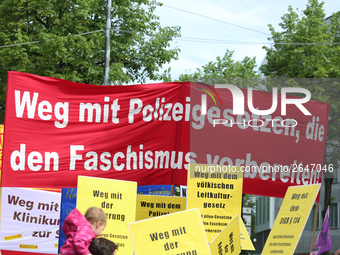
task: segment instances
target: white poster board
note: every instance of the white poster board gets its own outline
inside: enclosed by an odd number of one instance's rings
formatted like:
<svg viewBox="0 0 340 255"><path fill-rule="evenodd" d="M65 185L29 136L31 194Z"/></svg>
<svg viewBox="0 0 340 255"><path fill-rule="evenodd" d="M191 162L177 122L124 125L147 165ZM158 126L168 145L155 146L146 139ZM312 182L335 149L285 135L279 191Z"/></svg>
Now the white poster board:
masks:
<svg viewBox="0 0 340 255"><path fill-rule="evenodd" d="M57 254L59 232L60 210L61 193L24 188L2 188L0 238L0 245L1 249L6 250L37 253Z"/></svg>

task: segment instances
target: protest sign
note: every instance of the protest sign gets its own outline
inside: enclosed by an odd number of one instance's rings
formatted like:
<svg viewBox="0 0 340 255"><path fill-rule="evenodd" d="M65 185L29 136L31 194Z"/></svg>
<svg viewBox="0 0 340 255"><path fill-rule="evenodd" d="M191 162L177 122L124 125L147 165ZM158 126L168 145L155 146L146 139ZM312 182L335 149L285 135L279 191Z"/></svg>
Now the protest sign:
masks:
<svg viewBox="0 0 340 255"><path fill-rule="evenodd" d="M13 255L16 251L23 252L57 254L59 231L60 205L60 193L23 188L2 188L1 220L0 241L1 250L11 251Z"/></svg>
<svg viewBox="0 0 340 255"><path fill-rule="evenodd" d="M273 226L263 249L262 254L293 254L295 250L310 213L312 207L320 188L321 184L313 184L315 185L310 185L289 187L287 191Z"/></svg>
<svg viewBox="0 0 340 255"><path fill-rule="evenodd" d="M150 195L167 196L171 196L171 185L143 185L137 187L137 194L142 195Z"/></svg>
<svg viewBox="0 0 340 255"><path fill-rule="evenodd" d="M326 143L329 108L329 104L310 100L311 93L303 87L312 87L311 83L328 85L326 79L268 79L264 81L251 79L229 79L220 84L218 79L212 79L215 85L195 84L198 91L192 89L190 95L193 112L190 133L190 150L195 153L190 163L198 164L240 166L244 174L243 193L277 197L284 197L288 186L303 185L321 183L322 172L333 172L333 164L323 164ZM267 84L274 88L270 93L253 89L250 85ZM239 84L248 89L241 89L235 84ZM291 95L298 92L300 97ZM287 87L296 84L297 88ZM281 95L277 92L281 89ZM284 87L286 81L288 86ZM279 88L275 87L276 83Z"/></svg>
<svg viewBox="0 0 340 255"><path fill-rule="evenodd" d="M285 93L280 94L252 90L250 98L246 89L238 89L241 101L228 89L199 83L179 82L137 85L131 86L100 86L76 83L59 79L39 76L11 71L8 76L4 137L3 166L1 186L5 187L76 188L78 175L134 181L141 185L186 185L188 163L198 164L240 166L244 171L243 193L279 197L283 198L288 186L321 183L322 171L331 171L334 166L323 164L328 122L329 104L306 99L297 105L308 110L311 115L306 115L293 102L302 99ZM204 105L202 98L207 95L207 91L220 99L214 102L210 96L206 101L206 114L203 114ZM243 104L244 108L243 114L233 114L234 103L238 105ZM276 109L269 114L256 114L257 109L272 109ZM295 120L294 125L289 122L290 118ZM251 104L243 103L251 99ZM272 100L276 94L277 100Z"/></svg>
<svg viewBox="0 0 340 255"><path fill-rule="evenodd" d="M212 255L236 255L240 254L241 250L240 241L239 220L239 216L237 214L224 228L215 238L210 244L210 247Z"/></svg>
<svg viewBox="0 0 340 255"><path fill-rule="evenodd" d="M250 250L255 251L255 249L249 235L244 223L241 219L239 219L240 233L240 241L241 249L244 250Z"/></svg>
<svg viewBox="0 0 340 255"><path fill-rule="evenodd" d="M159 216L165 215L176 212L185 210L186 199L184 197L162 196L141 195L137 195L136 214L136 221Z"/></svg>
<svg viewBox="0 0 340 255"><path fill-rule="evenodd" d="M199 209L196 208L149 219L143 220L128 224L128 228L130 233L135 255L149 255L150 253L160 255L178 254L195 255L211 255L209 246L200 215Z"/></svg>
<svg viewBox="0 0 340 255"><path fill-rule="evenodd" d="M189 161L189 142L180 142L185 137L189 137L189 123L188 106L189 91L184 84L180 82L130 86L102 86L76 83L64 80L15 72L9 72L8 79L6 110L5 144L4 157L8 159L4 163L3 186L57 188L76 188L78 175L133 181L137 181L139 185L170 185L176 182L186 182L186 178L173 182L173 171L185 172ZM57 134L59 139L54 139ZM181 130L178 134L175 130Z"/></svg>
<svg viewBox="0 0 340 255"><path fill-rule="evenodd" d="M117 244L119 248L119 253L123 255L132 255L132 248L127 227L127 223L135 221L136 203L136 196L137 184L133 182L100 178L81 176L78 177L77 200L77 208L83 215L90 206L95 206L103 209L107 216L107 224L101 236L111 240Z"/></svg>
<svg viewBox="0 0 340 255"><path fill-rule="evenodd" d="M62 230L62 226L65 219L70 212L76 207L77 189L73 188L63 188L61 194L61 202L60 219L59 238L58 253L60 252L60 248L64 243L66 240L66 236L64 232Z"/></svg>
<svg viewBox="0 0 340 255"><path fill-rule="evenodd" d="M196 207L200 208L202 218L208 238L209 242L213 240L216 236L237 214L241 215L242 195L242 191L243 175L239 167L235 167L212 165L206 165L190 164L188 174L187 197L187 209L196 208Z"/></svg>

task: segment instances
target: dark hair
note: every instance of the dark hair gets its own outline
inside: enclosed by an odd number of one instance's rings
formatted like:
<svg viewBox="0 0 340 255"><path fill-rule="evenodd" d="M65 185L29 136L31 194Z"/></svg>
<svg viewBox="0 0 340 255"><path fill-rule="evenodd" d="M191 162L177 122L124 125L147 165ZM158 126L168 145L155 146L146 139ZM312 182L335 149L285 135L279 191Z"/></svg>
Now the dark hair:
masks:
<svg viewBox="0 0 340 255"><path fill-rule="evenodd" d="M118 246L113 242L105 238L94 238L89 247L89 251L94 255L112 255L114 251L118 249Z"/></svg>

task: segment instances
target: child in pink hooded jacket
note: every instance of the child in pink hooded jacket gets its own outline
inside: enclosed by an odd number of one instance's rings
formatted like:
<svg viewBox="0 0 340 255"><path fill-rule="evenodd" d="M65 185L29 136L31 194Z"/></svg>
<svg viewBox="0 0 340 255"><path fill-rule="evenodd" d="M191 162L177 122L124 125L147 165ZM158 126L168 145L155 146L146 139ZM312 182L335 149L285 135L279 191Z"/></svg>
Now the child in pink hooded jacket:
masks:
<svg viewBox="0 0 340 255"><path fill-rule="evenodd" d="M106 215L103 210L97 207L90 207L83 216L76 208L66 217L62 227L62 229L66 236L66 240L63 245L60 249L61 255L91 255L89 250L89 246L94 238L101 235L106 226Z"/></svg>

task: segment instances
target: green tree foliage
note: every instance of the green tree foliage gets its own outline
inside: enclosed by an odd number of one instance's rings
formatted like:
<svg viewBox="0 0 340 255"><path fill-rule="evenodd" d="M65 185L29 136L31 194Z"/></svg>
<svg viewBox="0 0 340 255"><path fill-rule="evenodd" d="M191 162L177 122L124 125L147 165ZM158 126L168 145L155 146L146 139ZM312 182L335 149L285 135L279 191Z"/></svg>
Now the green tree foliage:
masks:
<svg viewBox="0 0 340 255"><path fill-rule="evenodd" d="M206 83L213 84L215 80L229 79L238 78L248 78L259 77L255 70L256 66L256 62L255 58L246 57L241 61L236 61L232 59L234 51L226 50L225 54L222 58L218 56L215 61L211 61L205 65L202 66L202 68L197 68L194 73L188 73L180 74L177 81L183 82L186 81L205 81ZM170 68L164 72L163 77L163 81L171 81Z"/></svg>
<svg viewBox="0 0 340 255"><path fill-rule="evenodd" d="M18 44L37 41L44 41L38 43L28 44L12 47L0 48L0 84L1 88L0 99L0 122L3 122L3 116L5 100L4 92L7 78L7 72L12 70L40 75L60 78L78 82L94 84L103 84L105 52L106 0L72 0L68 1L60 0L2 0L0 4L0 46ZM119 84L131 82L145 82L146 78L155 79L159 78L158 72L160 67L173 59L177 59L179 49L168 49L169 44L173 37L179 37L179 27L161 27L158 21L158 17L153 14L155 7L162 5L154 0L136 0L130 1L112 0L112 12L111 55L109 77L114 84Z"/></svg>
<svg viewBox="0 0 340 255"><path fill-rule="evenodd" d="M295 12L291 6L288 9L288 13L283 16L280 25L282 32L276 32L272 25L269 25L272 37L268 39L273 41L272 47L263 47L267 52L267 64L260 67L261 72L268 77L288 78L280 85L274 83L277 87L282 86L303 87L309 90L314 100L330 103L330 116L327 133L327 146L330 150L325 157L325 164L332 164L335 170L338 166L338 160L340 157L340 130L339 126L340 114L340 105L339 101L340 89L340 80L334 78L340 78L339 52L340 50L340 12L332 14L331 25L327 25L325 21L325 14L323 8L323 2L319 3L318 0L309 0L306 8L302 13L301 17ZM324 214L331 197L331 184L333 179L329 172L323 172L326 184ZM301 80L297 79L293 80L289 78L310 78ZM269 90L271 86L267 84Z"/></svg>
<svg viewBox="0 0 340 255"><path fill-rule="evenodd" d="M269 39L273 41L273 47L263 47L267 52L267 63L259 68L267 77L294 78L338 78L340 75L340 67L338 64L339 57L334 54L339 52L339 21L339 14L334 14L332 20L332 26L327 25L325 21L325 14L323 8L323 2L318 4L318 0L309 0L306 10L303 11L303 16L300 18L290 5L288 9L289 13L284 15L280 24L279 24L283 31L281 32L276 32L272 25L268 25L273 36Z"/></svg>

